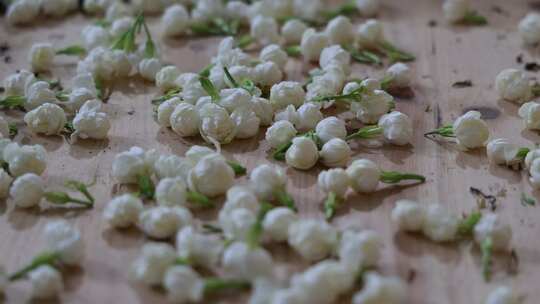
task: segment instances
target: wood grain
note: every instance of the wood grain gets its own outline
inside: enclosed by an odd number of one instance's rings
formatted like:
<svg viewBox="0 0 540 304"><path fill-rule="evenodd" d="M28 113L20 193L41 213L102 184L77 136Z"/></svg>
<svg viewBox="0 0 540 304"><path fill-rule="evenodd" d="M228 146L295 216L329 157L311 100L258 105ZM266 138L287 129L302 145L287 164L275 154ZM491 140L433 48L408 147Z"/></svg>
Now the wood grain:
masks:
<svg viewBox="0 0 540 304"><path fill-rule="evenodd" d="M414 81L414 99L398 100L397 108L413 118L416 132L414 143L410 148L383 147L374 149L354 144L355 156L374 160L386 169L418 172L427 176L429 181L419 186L385 187L370 195L351 195L333 223L341 227L357 227L376 230L383 236L385 245L380 271L386 274L396 274L407 280L414 271L414 279L409 284L409 303L420 304L481 303L487 293L499 284L509 284L526 297L525 303L537 303L540 298L540 251L538 239L540 228L536 221L540 208L522 206L519 201L521 193L531 193L526 174L499 167L489 166L484 151L463 153L451 145L441 145L425 139L422 133L446 122L450 122L470 107L484 107L496 115L488 121L493 137L507 137L522 145L533 146L539 139L538 134L523 130L515 105L498 100L493 84L495 76L502 68L517 67L516 56L522 54L525 61L534 61L538 55L538 49L525 49L516 33L517 22L531 9L526 0L492 0L475 1L474 6L489 18L489 26L472 28L448 26L442 19L439 1L425 0L386 1L380 17L385 22L387 38L418 56L412 65L416 75ZM201 141L181 139L169 130L161 129L153 118L150 100L156 93L156 89L138 79L115 85L114 92L105 108L112 119L112 128L109 140L104 142L81 141L75 145L69 145L63 138L35 136L22 126L20 113L8 112L11 121L18 121L20 132L16 139L19 143L41 143L48 150L48 167L44 175L49 187L59 187L66 177L98 182L91 190L97 197L97 206L92 210L79 212L60 209L16 210L9 201L0 204L0 263L11 271L28 261L43 246L42 229L52 219L67 218L82 231L87 248L87 257L81 269L67 270L66 289L60 300L66 303L153 303L165 301L163 293L127 281L127 268L147 239L136 230L116 231L108 229L101 216L104 206L115 193L122 191L110 176L112 157L134 145L180 155L191 145ZM512 225L514 233L513 245L519 257L518 275L507 274L508 255L497 256L494 280L487 285L481 277L479 249L469 243L439 245L416 236L398 233L388 217L395 201L400 198L416 199L426 204L441 203L458 214L472 210L476 203L468 190L471 185L497 196L499 214ZM47 40L59 47L78 41L80 30L89 20L79 15L62 20L39 20L34 27L13 28L0 18L0 41L9 43L11 62L0 62L0 78L28 66L26 54L32 43ZM197 71L206 65L216 50L218 38L162 41L161 48L165 61L176 65L183 71ZM323 218L320 207L323 195L316 187L316 176L322 167L305 172L288 169L289 189L297 201L302 216ZM243 163L250 169L261 163L270 162L262 129L257 139L237 141L224 147L225 153ZM305 266L297 256L283 246L271 248L283 271L298 270ZM75 72L76 60L60 58L52 74L67 84ZM27 302L29 286L22 282L8 286L5 299L7 303ZM289 79L301 80L308 66L292 59L287 68ZM376 76L383 72L355 64L354 74ZM457 89L451 87L453 82L471 79L474 87ZM243 302L245 297L211 298L211 302ZM159 26L155 18L150 22L156 34ZM428 26L429 20L437 20L437 27ZM539 200L540 193L532 192ZM343 302L351 302L345 296Z"/></svg>

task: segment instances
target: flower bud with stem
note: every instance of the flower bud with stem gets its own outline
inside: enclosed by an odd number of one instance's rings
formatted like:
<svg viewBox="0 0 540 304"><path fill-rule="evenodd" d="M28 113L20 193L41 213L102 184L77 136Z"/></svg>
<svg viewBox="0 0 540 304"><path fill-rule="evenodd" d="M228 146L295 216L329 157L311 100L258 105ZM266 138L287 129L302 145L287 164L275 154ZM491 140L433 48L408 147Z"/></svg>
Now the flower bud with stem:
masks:
<svg viewBox="0 0 540 304"><path fill-rule="evenodd" d="M352 59L360 63L371 65L369 64L378 65L382 65L382 60L379 55L371 51L367 50L358 50L351 46L350 46L345 49L350 53Z"/></svg>
<svg viewBox="0 0 540 304"><path fill-rule="evenodd" d="M481 244L480 248L481 250L482 255L481 256L482 274L485 281L488 282L491 280L492 271L492 267L493 261L492 262L493 242L491 238L492 237L487 237Z"/></svg>
<svg viewBox="0 0 540 304"><path fill-rule="evenodd" d="M266 215L274 206L266 202L261 202L260 206L255 223L253 224L248 233L247 240L247 244L252 248L259 246L261 236L263 232L263 222Z"/></svg>
<svg viewBox="0 0 540 304"><path fill-rule="evenodd" d="M57 191L49 191L44 193L45 199L49 202L56 205L75 204L81 205L88 208L92 208L95 202L95 200L88 190L88 185L78 181L74 180L68 180L65 184L66 187L70 189L81 193L86 199L75 198L65 192Z"/></svg>
<svg viewBox="0 0 540 304"><path fill-rule="evenodd" d="M357 139L369 139L377 137L382 134L384 130L383 129L382 127L377 125L372 125L374 126L367 126L362 128L351 134L346 137L346 140Z"/></svg>
<svg viewBox="0 0 540 304"><path fill-rule="evenodd" d="M291 140L287 142L276 148L276 149L272 154L272 156L275 160L284 161L287 150L292 146L292 138ZM315 131L312 130L298 136L309 138L313 140L319 149L322 147L322 142L315 132Z"/></svg>
<svg viewBox="0 0 540 304"><path fill-rule="evenodd" d="M223 67L224 73L230 83L233 89L234 88L241 88L245 90L251 94L252 95L256 95L256 93L258 89L255 85L252 80L246 79L244 80L239 83L230 73L230 72L227 67Z"/></svg>
<svg viewBox="0 0 540 304"><path fill-rule="evenodd" d="M380 179L380 183L381 182L389 184L396 184L402 181L407 180L413 180L421 182L419 183L424 183L426 179L423 175L412 173L393 171L381 171Z"/></svg>
<svg viewBox="0 0 540 304"><path fill-rule="evenodd" d="M60 261L60 253L52 251L45 251L32 259L30 263L8 276L9 281L16 281L25 278L27 274L43 265L54 265Z"/></svg>
<svg viewBox="0 0 540 304"><path fill-rule="evenodd" d="M240 25L240 20L236 19L228 20L221 18L215 18L205 23L201 22L191 24L190 29L193 33L197 35L214 36L237 36Z"/></svg>
<svg viewBox="0 0 540 304"><path fill-rule="evenodd" d="M428 138L432 135L438 135L443 137L454 138L456 137L453 130L453 125L445 125L445 126L438 128L432 131L428 132L424 134L424 137Z"/></svg>
<svg viewBox="0 0 540 304"><path fill-rule="evenodd" d="M328 221L329 220L334 217L335 214L339 206L340 200L337 196L335 192L331 191L332 192L329 192L327 197L324 203L324 209L325 217Z"/></svg>

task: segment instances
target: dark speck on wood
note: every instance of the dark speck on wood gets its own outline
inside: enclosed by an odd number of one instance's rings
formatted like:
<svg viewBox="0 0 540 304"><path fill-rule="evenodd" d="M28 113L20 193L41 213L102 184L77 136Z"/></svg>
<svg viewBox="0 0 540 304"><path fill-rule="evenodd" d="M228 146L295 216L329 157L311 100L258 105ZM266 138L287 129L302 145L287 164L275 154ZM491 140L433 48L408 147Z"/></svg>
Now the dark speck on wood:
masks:
<svg viewBox="0 0 540 304"><path fill-rule="evenodd" d="M126 113L129 115L133 115L135 112L135 110L131 110Z"/></svg>
<svg viewBox="0 0 540 304"><path fill-rule="evenodd" d="M431 27L436 27L438 24L436 20L429 20L428 22L428 26Z"/></svg>
<svg viewBox="0 0 540 304"><path fill-rule="evenodd" d="M452 84L452 87L455 88L459 88L472 87L473 85L472 81L470 80L465 80L461 81L457 81Z"/></svg>
<svg viewBox="0 0 540 304"><path fill-rule="evenodd" d="M439 104L437 104L433 112L435 124L436 129L437 128L441 127L442 123L442 119L441 112Z"/></svg>
<svg viewBox="0 0 540 304"><path fill-rule="evenodd" d="M540 71L540 65L538 63L534 62L529 62L525 64L525 70L529 71L536 72Z"/></svg>
<svg viewBox="0 0 540 304"><path fill-rule="evenodd" d="M530 8L536 10L540 10L540 1L531 1L528 3Z"/></svg>
<svg viewBox="0 0 540 304"><path fill-rule="evenodd" d="M404 99L411 99L415 97L414 91L409 87L405 88L392 88L388 89L388 93L397 98Z"/></svg>
<svg viewBox="0 0 540 304"><path fill-rule="evenodd" d="M199 51L204 51L206 49L206 45L204 43L194 42L189 44L189 48L194 51L201 52Z"/></svg>
<svg viewBox="0 0 540 304"><path fill-rule="evenodd" d="M501 112L498 109L490 107L484 106L471 106L473 107L468 107L464 109L463 110L463 114L469 111L477 111L481 113L483 119L495 119L500 116Z"/></svg>
<svg viewBox="0 0 540 304"><path fill-rule="evenodd" d="M520 64L523 63L523 56L524 55L520 54L516 57L516 62Z"/></svg>

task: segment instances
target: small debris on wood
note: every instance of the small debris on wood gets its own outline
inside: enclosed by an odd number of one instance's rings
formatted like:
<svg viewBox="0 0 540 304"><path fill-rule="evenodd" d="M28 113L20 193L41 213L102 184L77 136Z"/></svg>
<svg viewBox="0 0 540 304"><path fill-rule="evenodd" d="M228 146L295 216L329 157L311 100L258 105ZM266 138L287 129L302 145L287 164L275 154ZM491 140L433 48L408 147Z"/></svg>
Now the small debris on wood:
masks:
<svg viewBox="0 0 540 304"><path fill-rule="evenodd" d="M416 270L411 268L408 273L407 277L407 281L409 284L413 282L416 277Z"/></svg>
<svg viewBox="0 0 540 304"><path fill-rule="evenodd" d="M538 63L534 62L527 62L525 65L525 70L529 71L536 72L540 71L540 65Z"/></svg>
<svg viewBox="0 0 540 304"><path fill-rule="evenodd" d="M508 273L511 275L515 275L518 273L519 267L519 258L515 249L512 249L510 253L510 256L508 262Z"/></svg>
<svg viewBox="0 0 540 304"><path fill-rule="evenodd" d="M536 200L533 198L529 197L524 193L522 193L520 201L522 206L536 206Z"/></svg>
<svg viewBox="0 0 540 304"><path fill-rule="evenodd" d="M431 106L429 105L428 104L425 108L425 113L427 113L431 112Z"/></svg>
<svg viewBox="0 0 540 304"><path fill-rule="evenodd" d="M4 93L5 92L5 88L4 87L0 87L0 93Z"/></svg>
<svg viewBox="0 0 540 304"><path fill-rule="evenodd" d="M437 21L432 19L433 20L429 20L428 22L428 26L431 27L436 27L438 25Z"/></svg>
<svg viewBox="0 0 540 304"><path fill-rule="evenodd" d="M523 63L523 56L524 55L520 54L516 57L516 62L519 64Z"/></svg>
<svg viewBox="0 0 540 304"><path fill-rule="evenodd" d="M483 209L487 207L489 204L489 207L491 211L495 211L497 207L496 202L496 197L492 195L487 195L483 193L480 189L474 187L470 187L470 193L474 196L475 196L477 203L479 209Z"/></svg>
<svg viewBox="0 0 540 304"><path fill-rule="evenodd" d="M453 83L452 86L454 88L459 88L472 87L473 85L473 84L471 80L465 80L461 81L458 81Z"/></svg>
<svg viewBox="0 0 540 304"><path fill-rule="evenodd" d="M4 63L6 63L7 64L11 62L11 56L7 55L9 56L5 56L4 59Z"/></svg>
<svg viewBox="0 0 540 304"><path fill-rule="evenodd" d="M540 1L530 1L528 4L531 9L536 10L540 10Z"/></svg>
<svg viewBox="0 0 540 304"><path fill-rule="evenodd" d="M4 42L0 44L0 55L4 55L6 53L10 50L10 47L7 42Z"/></svg>
<svg viewBox="0 0 540 304"><path fill-rule="evenodd" d="M387 90L388 93L395 97L403 99L411 99L415 97L414 91L410 88L409 87L405 88L391 88Z"/></svg>

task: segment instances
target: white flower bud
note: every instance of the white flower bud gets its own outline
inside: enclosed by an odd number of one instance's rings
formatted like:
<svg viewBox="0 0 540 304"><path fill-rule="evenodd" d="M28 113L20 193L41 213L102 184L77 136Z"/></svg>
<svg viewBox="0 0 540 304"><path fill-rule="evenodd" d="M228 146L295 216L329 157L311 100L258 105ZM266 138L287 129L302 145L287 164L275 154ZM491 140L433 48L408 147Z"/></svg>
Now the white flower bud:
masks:
<svg viewBox="0 0 540 304"><path fill-rule="evenodd" d="M256 83L264 87L269 87L275 84L280 82L283 78L283 74L278 65L271 61L267 61L256 65L253 71L253 75Z"/></svg>
<svg viewBox="0 0 540 304"><path fill-rule="evenodd" d="M331 44L342 45L350 44L349 43L354 40L354 32L353 25L350 20L350 19L344 16L338 16L329 21L325 28L325 32Z"/></svg>
<svg viewBox="0 0 540 304"><path fill-rule="evenodd" d="M317 124L315 129L317 135L323 143L326 143L332 139L337 138L342 139L346 139L347 133L344 121L335 117L331 116L326 118L322 120Z"/></svg>
<svg viewBox="0 0 540 304"><path fill-rule="evenodd" d="M198 273L194 271L191 267L182 265L176 265L171 267L166 271L163 283L163 286L167 292L167 297L171 303L198 303L203 299L204 293L204 282L201 278Z"/></svg>
<svg viewBox="0 0 540 304"><path fill-rule="evenodd" d="M202 158L190 172L188 180L189 188L202 194L209 197L215 197L226 193L229 188L234 184L234 179L235 175L233 169L230 167L222 156L218 154L213 154Z"/></svg>
<svg viewBox="0 0 540 304"><path fill-rule="evenodd" d="M518 304L520 301L518 297L514 294L513 290L509 287L503 286L499 286L489 294L485 302L485 304Z"/></svg>
<svg viewBox="0 0 540 304"><path fill-rule="evenodd" d="M379 0L355 0L355 3L357 8L362 16L367 17L372 17L376 15L378 13L380 5Z"/></svg>
<svg viewBox="0 0 540 304"><path fill-rule="evenodd" d="M144 58L138 65L138 70L140 75L145 79L154 83L156 75L160 70L162 66L160 61L156 58Z"/></svg>
<svg viewBox="0 0 540 304"><path fill-rule="evenodd" d="M324 11L325 5L322 0L293 0L293 5L294 13L293 15L297 16L302 19L309 20L316 20L320 18L322 12Z"/></svg>
<svg viewBox="0 0 540 304"><path fill-rule="evenodd" d="M236 125L225 108L213 103L205 104L199 111L199 115L201 120L200 125L200 133L207 142L209 137L223 144L229 143L233 139L236 134Z"/></svg>
<svg viewBox="0 0 540 304"><path fill-rule="evenodd" d="M305 137L297 137L292 140L292 144L287 151L285 156L286 162L291 167L302 170L306 170L312 168L316 164L319 157L317 145L315 143L312 139Z"/></svg>
<svg viewBox="0 0 540 304"><path fill-rule="evenodd" d="M216 235L198 233L191 227L185 227L179 231L176 236L176 245L177 251L180 257L188 259L198 265L212 270L218 263L224 248L224 242Z"/></svg>
<svg viewBox="0 0 540 304"><path fill-rule="evenodd" d="M135 20L131 17L126 16L124 17L119 18L121 19L114 20L111 26L110 31L110 35L113 37L118 38L123 34L130 29L134 21Z"/></svg>
<svg viewBox="0 0 540 304"><path fill-rule="evenodd" d="M284 81L279 83L272 86L270 94L270 100L274 106L275 109L283 109L289 105L293 105L295 107L300 107L304 102L305 96L306 94L300 83L291 81Z"/></svg>
<svg viewBox="0 0 540 304"><path fill-rule="evenodd" d="M163 92L167 92L168 90L177 88L176 80L177 80L180 74L180 70L176 66L170 65L162 68L159 71L156 75L156 86Z"/></svg>
<svg viewBox="0 0 540 304"><path fill-rule="evenodd" d="M88 50L92 50L98 47L103 47L107 46L111 38L109 32L104 28L100 26L94 25L85 26L81 32L81 36L83 43L84 47Z"/></svg>
<svg viewBox="0 0 540 304"><path fill-rule="evenodd" d="M58 220L47 223L44 229L44 235L49 250L60 254L60 259L62 263L69 265L80 265L83 261L85 252L84 248L84 244L79 230L73 227L65 220Z"/></svg>
<svg viewBox="0 0 540 304"><path fill-rule="evenodd" d="M492 244L494 250L499 250L503 251L508 249L512 236L511 226L506 223L503 223L499 216L496 214L486 214L481 217L479 222L474 226L474 238L477 244L481 245L487 238L491 238Z"/></svg>
<svg viewBox="0 0 540 304"><path fill-rule="evenodd" d="M358 43L361 47L370 48L376 48L380 43L384 41L384 32L382 23L374 19L369 19L358 27L356 35L356 39Z"/></svg>
<svg viewBox="0 0 540 304"><path fill-rule="evenodd" d="M384 114L379 120L378 125L383 128L383 134L385 139L389 142L395 145L406 145L411 143L413 135L413 125L411 120L406 114L396 111L394 111L388 114Z"/></svg>
<svg viewBox="0 0 540 304"><path fill-rule="evenodd" d="M537 44L540 40L540 14L532 12L526 15L519 23L518 27L519 33L521 37L525 44L532 45Z"/></svg>
<svg viewBox="0 0 540 304"><path fill-rule="evenodd" d="M247 241L250 231L253 226L257 221L256 214L248 209L242 208L237 208L232 210L224 212L220 212L219 217L219 222L224 234L228 239L232 239L240 241Z"/></svg>
<svg viewBox="0 0 540 304"><path fill-rule="evenodd" d="M529 84L529 80L525 73L519 70L515 69L505 69L498 74L495 80L495 88L501 98L510 101L520 103L526 102L532 96L531 87Z"/></svg>
<svg viewBox="0 0 540 304"><path fill-rule="evenodd" d="M453 125L453 131L457 141L458 145L466 149L472 149L480 147L484 147L489 138L489 130L487 125L481 118L481 113L476 111L470 111L456 119Z"/></svg>
<svg viewBox="0 0 540 304"><path fill-rule="evenodd" d="M188 103L179 103L174 109L170 116L170 120L169 122L173 131L179 135L183 137L187 137L196 135L199 131L200 118L198 112L194 106Z"/></svg>
<svg viewBox="0 0 540 304"><path fill-rule="evenodd" d="M272 126L267 129L265 136L266 141L269 143L270 147L275 148L279 147L283 145L291 140L296 136L297 132L292 123L288 121L284 120L280 120L275 122Z"/></svg>
<svg viewBox="0 0 540 304"><path fill-rule="evenodd" d="M43 265L31 271L28 275L30 282L32 286L32 298L41 300L46 299L50 299L56 297L61 292L63 288L63 284L62 279L60 272L53 267L49 265Z"/></svg>
<svg viewBox="0 0 540 304"><path fill-rule="evenodd" d="M463 20L466 15L470 10L468 0L445 0L442 7L445 19L452 23L456 23Z"/></svg>
<svg viewBox="0 0 540 304"><path fill-rule="evenodd" d="M364 267L372 267L376 266L381 256L382 240L380 236L376 232L369 230L358 232L350 230L347 230L342 233L337 251L339 257L342 263L348 267L352 273L356 273Z"/></svg>
<svg viewBox="0 0 540 304"><path fill-rule="evenodd" d="M380 180L381 172L378 166L373 162L369 160L365 159L358 159L352 162L346 170L347 173L351 182L351 186L356 192L365 193L372 192L376 190Z"/></svg>
<svg viewBox="0 0 540 304"><path fill-rule="evenodd" d="M67 102L63 102L62 104L66 109L68 111L72 113L77 112L87 101L98 98L94 92L86 88L74 88L69 94L69 98Z"/></svg>
<svg viewBox="0 0 540 304"><path fill-rule="evenodd" d="M11 187L9 191L9 194L12 199L15 206L22 208L28 208L33 207L39 204L43 196L45 189L45 185L43 179L39 176L32 173L27 173L16 178Z"/></svg>
<svg viewBox="0 0 540 304"><path fill-rule="evenodd" d="M173 97L173 98L167 100L162 103L158 106L157 113L157 120L160 126L165 127L170 127L171 125L171 117L176 108L182 101L181 99L177 97ZM192 107L189 103L188 105Z"/></svg>
<svg viewBox="0 0 540 304"><path fill-rule="evenodd" d="M299 124L299 117L298 113L293 105L288 105L286 108L281 111L277 111L275 114L274 119L276 122L283 121L287 121L294 125L294 126L298 126Z"/></svg>
<svg viewBox="0 0 540 304"><path fill-rule="evenodd" d="M158 179L169 178L174 178L178 177L185 181L186 180L190 170L192 169L195 164L191 161L185 158L182 158L175 155L162 155L157 158L154 164L154 170L156 175Z"/></svg>
<svg viewBox="0 0 540 304"><path fill-rule="evenodd" d="M280 38L278 31L278 25L275 19L271 17L267 17L260 15L251 20L250 29L250 35L256 39L260 45L267 45L279 42Z"/></svg>
<svg viewBox="0 0 540 304"><path fill-rule="evenodd" d="M166 37L171 37L181 35L185 33L188 28L190 21L189 13L188 12L183 5L175 4L168 7L165 11L163 15L161 20L162 26L162 31Z"/></svg>
<svg viewBox="0 0 540 304"><path fill-rule="evenodd" d="M300 44L303 34L308 28L306 24L300 20L296 19L292 19L283 24L281 30L281 34L287 44Z"/></svg>
<svg viewBox="0 0 540 304"><path fill-rule="evenodd" d="M495 164L500 165L504 165L511 164L509 163L516 158L519 148L515 145L505 138L499 138L490 141L486 146L486 151L489 162Z"/></svg>
<svg viewBox="0 0 540 304"><path fill-rule="evenodd" d="M7 15L6 13L8 23L14 25L26 24L30 23L35 20L39 13L40 9L40 5L38 1L32 0L19 0L10 4L8 8Z"/></svg>
<svg viewBox="0 0 540 304"><path fill-rule="evenodd" d="M324 33L319 33L315 31L316 30L312 28L305 30L302 36L301 42L300 46L301 52L306 61L314 61L318 60L320 56L323 49L329 45L329 40L328 36Z"/></svg>
<svg viewBox="0 0 540 304"><path fill-rule="evenodd" d="M363 289L357 292L354 296L352 302L354 304L369 304L374 303L397 304L403 303L403 300L406 299L406 286L404 282L397 277L384 277L374 272L369 272L363 276L365 281Z"/></svg>
<svg viewBox="0 0 540 304"><path fill-rule="evenodd" d="M320 56L319 63L322 69L328 68L332 64L336 64L345 70L350 70L350 64L351 58L350 54L339 45L333 45L323 49Z"/></svg>
<svg viewBox="0 0 540 304"><path fill-rule="evenodd" d="M540 189L540 159L536 157L530 164L529 169L529 173L530 177L529 180L534 189Z"/></svg>
<svg viewBox="0 0 540 304"><path fill-rule="evenodd" d="M530 130L536 130L540 129L540 104L533 102L526 102L520 107L518 111L518 115L524 120L525 127Z"/></svg>
<svg viewBox="0 0 540 304"><path fill-rule="evenodd" d="M425 208L426 211L422 229L423 233L431 240L437 242L446 242L454 240L456 236L458 229L459 224L459 220L456 216L451 214L446 210L438 204L433 204L435 205L430 205Z"/></svg>
<svg viewBox="0 0 540 304"><path fill-rule="evenodd" d="M273 263L272 256L266 250L261 247L251 248L245 243L241 242L235 242L226 248L223 254L222 263L226 277L238 279L253 280L259 277L269 277L272 275L273 267Z"/></svg>
<svg viewBox="0 0 540 304"><path fill-rule="evenodd" d="M101 109L102 102L96 99L92 99L85 102L73 120L73 126L75 130L71 137L73 141L76 137L84 139L103 139L107 138L111 125L108 117L106 113L100 111Z"/></svg>
<svg viewBox="0 0 540 304"><path fill-rule="evenodd" d="M362 100L362 102L353 102L351 105L351 110L355 112L358 119L362 122L366 124L372 124L377 123L381 116L389 112L395 99L391 95L386 92L382 90L374 90L371 94L365 95Z"/></svg>
<svg viewBox="0 0 540 304"><path fill-rule="evenodd" d="M119 153L114 157L112 165L112 175L119 183L136 183L139 177L149 175L152 171L153 163L149 165L149 160L145 158L150 151L146 152L141 147L131 147L130 150Z"/></svg>
<svg viewBox="0 0 540 304"><path fill-rule="evenodd" d="M269 61L273 62L282 70L283 70L287 62L288 58L288 56L286 52L282 50L280 46L276 44L272 44L263 48L260 53L259 58L262 62Z"/></svg>
<svg viewBox="0 0 540 304"><path fill-rule="evenodd" d="M131 74L132 66L129 55L125 51L121 50L113 50L107 54L109 56L108 60L113 70L113 76L118 78L122 78L127 77Z"/></svg>
<svg viewBox="0 0 540 304"><path fill-rule="evenodd" d="M193 163L196 164L203 158L209 155L213 155L217 153L215 151L209 147L196 145L191 147L186 151L185 155L186 159L187 159Z"/></svg>
<svg viewBox="0 0 540 304"><path fill-rule="evenodd" d="M260 165L252 170L250 176L250 180L253 186L253 189L259 198L268 200L274 196L275 191L280 190L284 190L286 187L286 182L287 182L285 173L281 168L265 164Z"/></svg>
<svg viewBox="0 0 540 304"><path fill-rule="evenodd" d="M53 47L50 43L37 43L33 44L30 50L28 58L33 71L38 72L48 71L52 67L55 55L55 51Z"/></svg>
<svg viewBox="0 0 540 304"><path fill-rule="evenodd" d="M342 198L344 197L350 186L350 182L349 177L344 169L338 168L322 171L318 176L318 184L319 188L326 193L333 192L337 197Z"/></svg>
<svg viewBox="0 0 540 304"><path fill-rule="evenodd" d="M385 72L385 76L391 78L390 86L398 88L405 88L410 86L411 81L412 73L409 67L405 63L398 62L389 67Z"/></svg>
<svg viewBox="0 0 540 304"><path fill-rule="evenodd" d="M192 18L196 21L202 22L204 21L208 21L212 19L222 17L225 12L225 8L223 2L218 0L203 0L194 2L196 5L192 12Z"/></svg>
<svg viewBox="0 0 540 304"><path fill-rule="evenodd" d="M288 230L291 224L298 220L298 215L293 211L289 208L285 207L277 207L270 210L265 216L263 221L263 225L264 233L268 235L272 240L280 242L287 240L288 236Z"/></svg>
<svg viewBox="0 0 540 304"><path fill-rule="evenodd" d="M141 200L137 197L133 195L129 194L124 194L114 198L105 206L103 214L104 219L114 228L124 228L128 227L137 223L140 214L143 210L143 204Z"/></svg>
<svg viewBox="0 0 540 304"><path fill-rule="evenodd" d="M157 207L153 207L140 213L139 218L139 226L142 231L151 238L160 239L166 239L172 237L180 228L191 225L192 219L192 215L188 209L181 207L171 207L159 206Z"/></svg>
<svg viewBox="0 0 540 304"><path fill-rule="evenodd" d="M53 91L49 89L49 83L42 81L37 81L28 87L26 94L26 100L24 104L25 110L30 111L45 103L49 102L53 103L56 99L56 95Z"/></svg>
<svg viewBox="0 0 540 304"><path fill-rule="evenodd" d="M22 96L26 95L28 87L36 81L34 74L26 70L20 70L18 73L12 74L5 78L3 84L5 91L5 96Z"/></svg>
<svg viewBox="0 0 540 304"><path fill-rule="evenodd" d="M226 13L229 19L233 20L237 20L241 21L242 24L248 24L249 22L249 13L250 5L241 1L228 1L226 5Z"/></svg>
<svg viewBox="0 0 540 304"><path fill-rule="evenodd" d="M399 230L415 232L423 230L422 229L425 218L425 208L415 201L409 200L404 199L396 201L396 204L392 211L391 216L392 221L397 225Z"/></svg>
<svg viewBox="0 0 540 304"><path fill-rule="evenodd" d="M187 196L187 187L185 183L182 178L163 178L158 184L155 192L156 198L156 202L160 205L172 207L175 206L183 206L186 204Z"/></svg>
<svg viewBox="0 0 540 304"><path fill-rule="evenodd" d="M13 179L4 169L0 169L0 198L4 198L8 197L11 183L12 183ZM3 288L0 288L0 292L1 290Z"/></svg>
<svg viewBox="0 0 540 304"><path fill-rule="evenodd" d="M244 186L234 186L228 190L226 196L226 200L222 208L219 213L219 219L226 221L230 220L229 214L234 210L239 209L245 209L249 211L254 214L258 213L259 207L259 203L257 198L255 194L251 188Z"/></svg>
<svg viewBox="0 0 540 304"><path fill-rule="evenodd" d="M184 73L179 76L176 81L177 85L182 88L182 93L183 100L187 103L191 104L195 104L199 98L208 95L202 87L199 80L200 77L196 74L190 73Z"/></svg>
<svg viewBox="0 0 540 304"><path fill-rule="evenodd" d="M270 126L272 123L274 112L272 104L268 99L257 97L253 97L250 101L250 105L252 109L260 120L260 126Z"/></svg>
<svg viewBox="0 0 540 304"><path fill-rule="evenodd" d="M320 105L315 103L306 103L298 108L297 112L298 122L297 124L298 130L305 131L311 130L315 128L319 121L323 120L323 115L320 110Z"/></svg>
<svg viewBox="0 0 540 304"><path fill-rule="evenodd" d="M239 108L244 108L249 106L249 103L252 97L249 92L242 88L233 88L229 89L225 89L221 90L220 95L219 105L226 109L230 113Z"/></svg>
<svg viewBox="0 0 540 304"><path fill-rule="evenodd" d="M166 272L174 263L176 259L176 253L174 249L171 245L164 243L147 243L142 246L141 254L136 259L131 266L129 274L130 278L133 280L139 281L152 286L160 286L162 283Z"/></svg>
<svg viewBox="0 0 540 304"><path fill-rule="evenodd" d="M42 133L46 135L52 135L59 134L63 130L67 120L64 110L55 104L46 103L42 105L31 111L26 113L24 117L24 121L32 132L37 133Z"/></svg>
<svg viewBox="0 0 540 304"><path fill-rule="evenodd" d="M323 145L319 154L323 164L328 167L343 167L347 165L351 156L352 152L347 142L342 139L338 138L334 138L327 142Z"/></svg>
<svg viewBox="0 0 540 304"><path fill-rule="evenodd" d="M338 242L336 229L326 222L312 219L300 219L290 225L288 232L288 243L293 248L305 259L309 261L316 261L324 258L330 254Z"/></svg>
<svg viewBox="0 0 540 304"><path fill-rule="evenodd" d="M38 175L42 174L46 167L46 152L42 145L26 145L20 146L16 143L10 143L3 149L3 159L8 163L10 172L12 176L17 177L27 173L34 173Z"/></svg>
<svg viewBox="0 0 540 304"><path fill-rule="evenodd" d="M235 137L241 139L251 138L257 135L260 125L260 120L257 116L251 109L247 107L237 108L231 115L231 119L235 122L237 131Z"/></svg>

